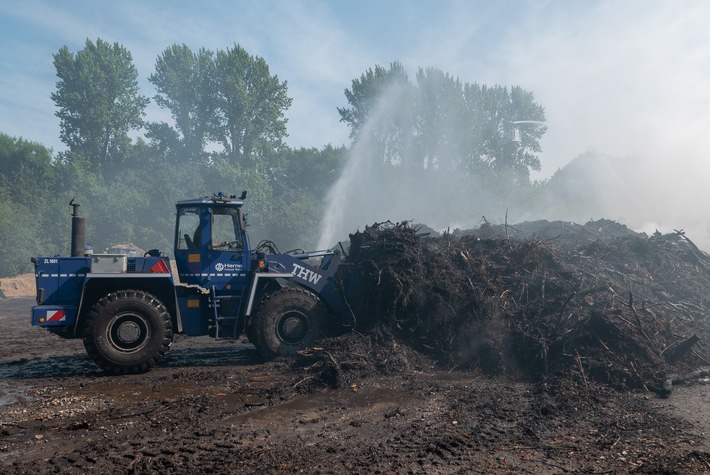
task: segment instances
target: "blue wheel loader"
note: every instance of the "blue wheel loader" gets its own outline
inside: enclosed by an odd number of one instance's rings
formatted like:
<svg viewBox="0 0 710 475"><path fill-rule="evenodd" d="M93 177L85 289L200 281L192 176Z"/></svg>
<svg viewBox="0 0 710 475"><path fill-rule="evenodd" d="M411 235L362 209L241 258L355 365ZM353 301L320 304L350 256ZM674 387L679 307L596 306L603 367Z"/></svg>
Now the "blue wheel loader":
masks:
<svg viewBox="0 0 710 475"><path fill-rule="evenodd" d="M157 364L169 349L175 334L210 335L217 339L237 339L245 335L263 357L288 355L313 346L331 329L347 321L349 313L347 302L348 281L342 278L341 252L332 251L279 253L271 241L265 241L253 248L249 239L243 207L247 195L244 191L239 197L222 193L178 202L173 252L176 271L168 258L157 250L150 250L141 257L116 254L93 254L85 250L85 224L73 199L71 257L34 257L37 305L32 308L32 324L67 338L82 338L88 355L109 374L144 373Z"/></svg>

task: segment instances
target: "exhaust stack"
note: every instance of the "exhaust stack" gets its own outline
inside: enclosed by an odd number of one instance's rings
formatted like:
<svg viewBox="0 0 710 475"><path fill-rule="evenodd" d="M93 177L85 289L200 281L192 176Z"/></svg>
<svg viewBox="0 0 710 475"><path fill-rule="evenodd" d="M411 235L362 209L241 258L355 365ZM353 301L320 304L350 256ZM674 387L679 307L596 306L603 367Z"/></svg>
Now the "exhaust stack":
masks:
<svg viewBox="0 0 710 475"><path fill-rule="evenodd" d="M71 257L84 257L85 233L85 222L84 218L80 217L78 213L79 204L74 202L73 198L68 205L73 206L72 217L71 251Z"/></svg>

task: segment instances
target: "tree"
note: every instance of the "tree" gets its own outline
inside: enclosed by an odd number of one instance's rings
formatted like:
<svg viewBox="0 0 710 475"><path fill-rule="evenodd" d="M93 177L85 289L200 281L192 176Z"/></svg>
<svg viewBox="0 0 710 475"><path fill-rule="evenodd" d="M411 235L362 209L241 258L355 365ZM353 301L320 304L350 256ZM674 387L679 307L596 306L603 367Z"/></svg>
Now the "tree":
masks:
<svg viewBox="0 0 710 475"><path fill-rule="evenodd" d="M220 122L216 135L217 140L223 145L225 158L233 164L265 171L269 159L273 159L284 146L283 140L287 134L285 112L290 107L292 100L287 94L287 81L280 82L276 75L271 75L266 61L260 57L251 55L238 44L225 51L218 51L216 57L216 78L215 82L217 105Z"/></svg>
<svg viewBox="0 0 710 475"><path fill-rule="evenodd" d="M391 165L402 165L403 160L411 155L410 151L415 124L414 97L414 89L402 64L394 61L388 68L376 65L374 69L369 69L357 79L353 80L351 88L344 91L350 105L350 108L337 108L342 121L351 127L350 137L355 141L362 139L367 141L367 148L384 163Z"/></svg>
<svg viewBox="0 0 710 475"><path fill-rule="evenodd" d="M212 52L201 48L196 55L189 47L184 45L173 45L164 51L157 61L155 72L148 78L156 87L158 93L154 98L156 104L170 111L175 125L174 129L164 123L149 125L148 137L165 149L170 151L174 157L184 157L190 160L205 162L207 158L205 151L206 142L215 135L217 128L215 66L214 56Z"/></svg>
<svg viewBox="0 0 710 475"><path fill-rule="evenodd" d="M3 264L0 268L0 277L7 277L30 271L29 258L41 251L51 256L57 252L61 238L56 238L67 226L56 225L57 216L61 214L63 203L57 188L58 181L51 154L51 150L37 143L11 137L0 133L0 260Z"/></svg>
<svg viewBox="0 0 710 475"><path fill-rule="evenodd" d="M471 144L467 140L473 125L462 101L462 92L463 86L460 80L435 68L419 69L417 75L415 152L418 166L422 168L447 172L459 172L465 153L464 147Z"/></svg>
<svg viewBox="0 0 710 475"><path fill-rule="evenodd" d="M544 109L534 101L533 94L519 87L487 86L465 83L436 68L419 68L415 85L410 84L402 64L395 62L387 69L380 66L368 70L344 92L351 107L338 108L342 121L349 125L354 143L368 143L367 150L383 163L415 175L422 172L430 177L435 172L477 177L479 182L492 180L494 186L509 184L517 186L529 186L529 170L539 170L540 164L537 154L541 151L538 141L547 129L539 126L521 128L521 142L512 141L512 131L516 121L544 121Z"/></svg>
<svg viewBox="0 0 710 475"><path fill-rule="evenodd" d="M343 146L338 148L328 145L320 150L313 148L287 149L281 162L283 166L274 175L271 181L272 191L271 206L268 218L263 224L265 236L278 236L278 245L283 250L298 247L315 246L319 231L318 222L323 215L327 192L336 181L345 162L346 150Z"/></svg>
<svg viewBox="0 0 710 475"><path fill-rule="evenodd" d="M60 120L60 138L69 147L69 154L64 158L81 162L85 166L94 165L100 170L113 161L122 161L124 152L130 144L129 132L140 128L143 124L144 110L149 100L138 93L137 74L130 52L117 43L111 44L99 39L94 43L87 39L85 48L73 55L65 45L53 57L58 78L57 89L51 96L59 110L55 114Z"/></svg>
<svg viewBox="0 0 710 475"><path fill-rule="evenodd" d="M513 141L513 130L517 128L515 121L530 121L545 122L544 109L534 101L533 94L517 86L510 88L499 86L488 87L476 85L467 92L480 96L478 103L482 113L483 139L481 154L482 160L490 165L499 182L508 183L524 186L529 184L529 171L540 169L540 161L536 154L540 152L541 148L538 141L546 131L546 126L519 126L521 142Z"/></svg>
<svg viewBox="0 0 710 475"><path fill-rule="evenodd" d="M41 144L11 137L5 134L0 133L0 189L5 190L9 196L15 201L31 208L39 208L43 203L43 197L52 190L52 186L55 181L55 171L52 165L51 151Z"/></svg>
<svg viewBox="0 0 710 475"><path fill-rule="evenodd" d="M33 225L33 216L30 209L11 200L4 191L0 191L0 244L0 259L3 264L0 270L0 277L9 277L29 272L31 268L30 259L36 249L37 230Z"/></svg>
<svg viewBox="0 0 710 475"><path fill-rule="evenodd" d="M284 165L279 171L273 185L276 193L280 190L288 189L295 190L305 190L314 195L317 200L323 200L328 190L337 179L340 174L346 159L346 147L335 147L327 145L321 149L311 148L288 149L284 151L284 157L281 161Z"/></svg>

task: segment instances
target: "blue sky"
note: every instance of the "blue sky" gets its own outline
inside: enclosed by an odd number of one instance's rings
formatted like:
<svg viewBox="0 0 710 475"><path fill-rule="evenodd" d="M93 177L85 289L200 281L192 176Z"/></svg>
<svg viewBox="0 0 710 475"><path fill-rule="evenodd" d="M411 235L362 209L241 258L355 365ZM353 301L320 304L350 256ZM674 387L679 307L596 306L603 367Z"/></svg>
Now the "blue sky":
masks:
<svg viewBox="0 0 710 475"><path fill-rule="evenodd" d="M335 107L346 105L343 90L368 68L400 60L413 71L420 66L439 66L469 82L478 80L469 70L482 68L487 54L482 54L496 39L491 25L505 24L519 14L517 8L506 2L496 3L494 7L486 6L487 2L381 1L335 2L317 1L132 1L101 2L78 0L63 2L35 0L10 1L0 3L0 33L4 47L0 54L5 70L0 85L0 131L53 146L55 151L62 150L54 105L50 99L56 80L52 57L65 44L73 53L83 48L87 38L118 42L131 52L139 72L143 94L151 96L155 93L147 79L159 54L173 43L185 43L193 49L226 49L237 43L251 53L265 58L273 73L289 83L289 91L294 100L289 115L290 145L321 147L327 143L340 144L347 142L347 131L340 121ZM160 116L160 110L153 109L150 119ZM466 57L453 59L460 54Z"/></svg>
<svg viewBox="0 0 710 475"><path fill-rule="evenodd" d="M579 154L591 149L618 156L645 156L654 169L681 149L690 158L673 166L687 174L708 171L706 136L709 124L710 66L710 2L702 1L466 1L437 0L281 1L163 1L137 0L97 1L5 0L0 3L0 60L4 71L0 79L0 132L34 141L63 150L51 95L57 82L51 56L66 44L73 53L82 48L87 38L120 43L131 52L139 72L142 93L151 98L155 93L147 79L159 54L173 43L185 43L192 48L225 49L238 43L252 54L265 58L272 72L288 82L293 104L288 113L289 145L311 147L347 143L348 130L341 124L335 107L347 105L342 91L368 68L400 60L412 75L418 67L436 66L466 82L523 86L546 108L548 132L543 141L543 176L547 176ZM147 120L168 120L163 111L151 106Z"/></svg>

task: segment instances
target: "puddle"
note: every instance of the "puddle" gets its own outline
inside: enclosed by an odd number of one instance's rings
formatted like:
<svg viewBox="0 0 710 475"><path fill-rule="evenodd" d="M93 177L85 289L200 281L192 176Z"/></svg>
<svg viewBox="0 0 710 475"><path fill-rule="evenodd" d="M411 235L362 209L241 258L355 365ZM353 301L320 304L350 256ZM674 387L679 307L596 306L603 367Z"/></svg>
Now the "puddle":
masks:
<svg viewBox="0 0 710 475"><path fill-rule="evenodd" d="M385 410L406 404L413 399L413 396L400 389L384 388L374 388L370 389L359 389L355 392L351 389L345 389L334 391L324 394L313 394L275 406L263 408L220 420L219 425L246 424L256 422L270 422L288 419L294 417L319 417L330 411L346 410L350 412L371 412ZM246 405L260 406L254 403L244 400Z"/></svg>
<svg viewBox="0 0 710 475"><path fill-rule="evenodd" d="M195 367L200 366L209 367L234 365L255 364L258 360L256 351L252 345L242 344L243 343L219 344L222 342L213 342L208 346L202 347L187 346L186 341L172 347L166 354L159 366L166 367ZM179 346L186 346L182 348Z"/></svg>
<svg viewBox="0 0 710 475"><path fill-rule="evenodd" d="M23 385L16 387L10 387L6 385L0 383L0 413L2 413L4 407L10 404L17 402L21 400L29 400L33 399L27 396L27 391L32 387L28 385Z"/></svg>

